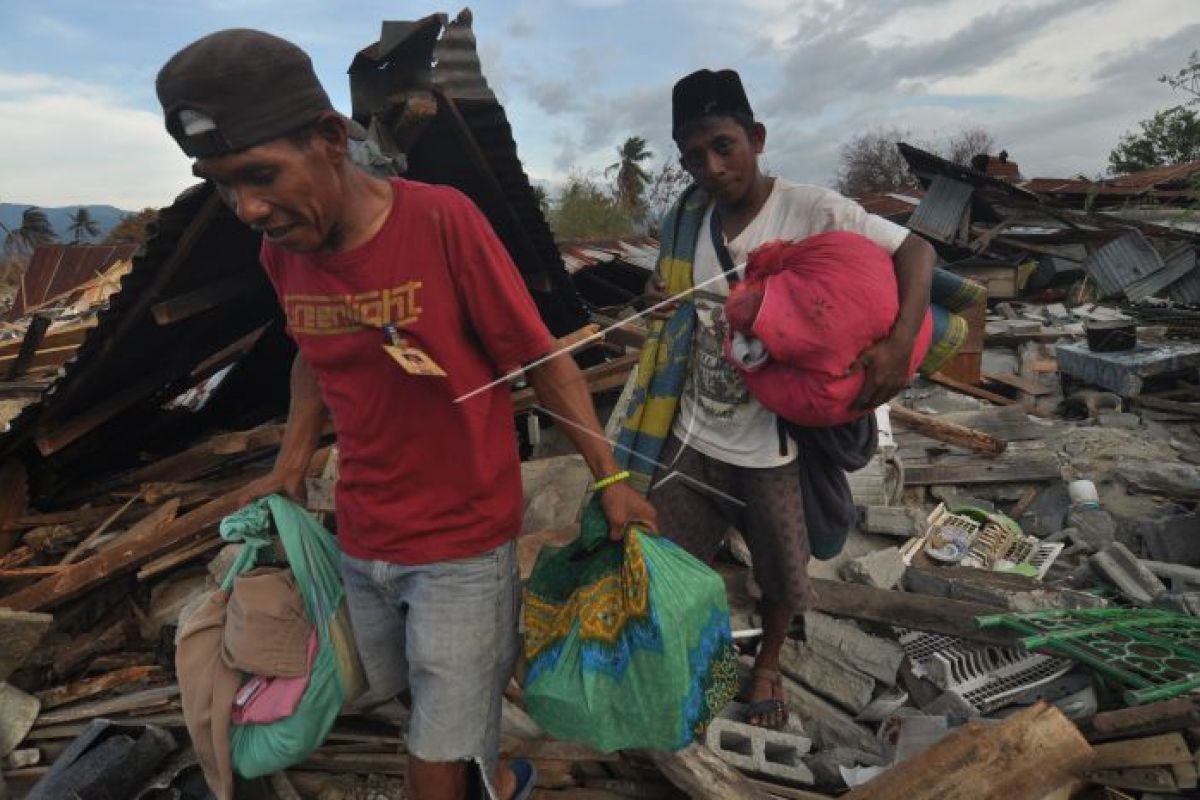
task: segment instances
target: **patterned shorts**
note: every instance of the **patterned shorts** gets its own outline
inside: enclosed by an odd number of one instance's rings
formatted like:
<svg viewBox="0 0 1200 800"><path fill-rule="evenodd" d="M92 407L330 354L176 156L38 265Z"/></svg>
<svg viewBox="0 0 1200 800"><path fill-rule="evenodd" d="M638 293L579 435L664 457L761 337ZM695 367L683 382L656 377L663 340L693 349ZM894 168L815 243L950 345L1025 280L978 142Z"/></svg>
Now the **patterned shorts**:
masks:
<svg viewBox="0 0 1200 800"><path fill-rule="evenodd" d="M671 435L660 457L661 464L649 495L664 534L706 563L711 563L731 525L743 534L751 553L755 579L767 599L790 608L796 615L812 606L814 595L807 571L810 551L797 463L771 468L750 468L731 465L698 452Z"/></svg>

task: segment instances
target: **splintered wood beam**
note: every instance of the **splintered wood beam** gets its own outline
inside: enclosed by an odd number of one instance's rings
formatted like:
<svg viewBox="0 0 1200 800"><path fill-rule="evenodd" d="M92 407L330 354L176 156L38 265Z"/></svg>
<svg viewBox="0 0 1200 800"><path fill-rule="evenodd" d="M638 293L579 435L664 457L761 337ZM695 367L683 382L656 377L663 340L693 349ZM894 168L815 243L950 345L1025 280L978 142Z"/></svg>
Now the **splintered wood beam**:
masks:
<svg viewBox="0 0 1200 800"><path fill-rule="evenodd" d="M51 322L50 317L39 314L34 316L30 322L22 341L20 349L16 357L10 364L5 380L12 381L22 376L31 365L35 355Z"/></svg>
<svg viewBox="0 0 1200 800"><path fill-rule="evenodd" d="M896 404L889 405L891 419L901 425L927 437L979 453L997 455L1004 452L1007 447L1007 442L994 436L955 423L942 420L930 415L921 413Z"/></svg>
<svg viewBox="0 0 1200 800"><path fill-rule="evenodd" d="M1018 712L999 725L987 726L977 721L969 722L922 753L895 766L868 783L843 796L845 800L942 800L956 798L1042 798L1081 775L1093 755L1092 749L1076 727L1058 710L1040 702L1028 709Z"/></svg>
<svg viewBox="0 0 1200 800"><path fill-rule="evenodd" d="M33 439L42 456L49 456L63 449L149 396L174 379L181 370L172 367L166 370L161 370L111 395L107 399L84 412L56 426L41 427Z"/></svg>
<svg viewBox="0 0 1200 800"><path fill-rule="evenodd" d="M955 379L940 372L927 376L931 381L964 394L989 401L999 405L1015 405L1018 401Z"/></svg>
<svg viewBox="0 0 1200 800"><path fill-rule="evenodd" d="M68 567L57 574L0 599L0 606L21 610L34 610L52 607L78 596L118 575L134 570L144 563L202 533L239 508L240 487L181 517L125 535L112 546Z"/></svg>
<svg viewBox="0 0 1200 800"><path fill-rule="evenodd" d="M256 270L248 270L226 278L194 291L185 293L157 303L151 308L157 326L165 326L188 319L255 290L263 285L264 277Z"/></svg>
<svg viewBox="0 0 1200 800"><path fill-rule="evenodd" d="M18 536L10 532L11 526L25 509L28 501L28 488L27 471L24 462L16 458L11 458L0 465L0 556L9 552L16 544Z"/></svg>

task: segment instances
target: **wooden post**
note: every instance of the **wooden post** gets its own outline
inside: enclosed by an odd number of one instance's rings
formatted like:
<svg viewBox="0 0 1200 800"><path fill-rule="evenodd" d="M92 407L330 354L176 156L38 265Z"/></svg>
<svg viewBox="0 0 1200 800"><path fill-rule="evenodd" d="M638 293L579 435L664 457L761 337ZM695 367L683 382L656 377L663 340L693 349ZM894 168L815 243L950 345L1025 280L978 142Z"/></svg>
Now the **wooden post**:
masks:
<svg viewBox="0 0 1200 800"><path fill-rule="evenodd" d="M1092 749L1076 727L1056 709L1040 702L1028 709L1015 714L1000 725L992 727L972 721L919 755L898 765L844 796L844 800L964 800L982 798L1043 798L1085 771L1093 755Z"/></svg>
<svg viewBox="0 0 1200 800"><path fill-rule="evenodd" d="M22 341L19 353L10 366L5 381L12 381L22 376L30 365L52 320L47 316L36 314L31 320Z"/></svg>
<svg viewBox="0 0 1200 800"><path fill-rule="evenodd" d="M1007 442L994 436L951 422L918 412L896 404L890 404L890 418L901 425L930 438L980 453L998 455L1004 452L1007 447Z"/></svg>

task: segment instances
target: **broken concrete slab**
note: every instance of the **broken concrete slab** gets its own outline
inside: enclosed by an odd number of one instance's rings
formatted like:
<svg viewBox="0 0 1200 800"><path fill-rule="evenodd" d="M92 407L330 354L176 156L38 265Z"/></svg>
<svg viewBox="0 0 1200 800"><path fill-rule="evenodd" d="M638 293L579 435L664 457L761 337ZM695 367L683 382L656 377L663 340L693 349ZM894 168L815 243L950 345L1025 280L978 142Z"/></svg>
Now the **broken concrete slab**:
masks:
<svg viewBox="0 0 1200 800"><path fill-rule="evenodd" d="M16 611L0 607L0 681L6 680L13 672L21 667L29 656L36 651L43 638L55 622L51 614Z"/></svg>
<svg viewBox="0 0 1200 800"><path fill-rule="evenodd" d="M924 532L926 516L921 510L910 506L881 506L871 505L862 508L862 528L864 532L872 534L894 536L909 538L920 535Z"/></svg>
<svg viewBox="0 0 1200 800"><path fill-rule="evenodd" d="M858 723L850 716L825 699L784 675L783 683L791 715L801 720L805 730L820 751L838 747L846 747L874 754L880 754L880 744L870 729Z"/></svg>
<svg viewBox="0 0 1200 800"><path fill-rule="evenodd" d="M803 758L811 750L812 742L809 738L783 731L777 731L718 717L710 723L706 733L706 745L724 761L745 772L783 781L811 785L814 781L813 774L805 764Z"/></svg>
<svg viewBox="0 0 1200 800"><path fill-rule="evenodd" d="M1119 428L1131 430L1140 428L1142 424L1141 417L1137 414L1126 412L1104 412L1097 415L1096 421L1101 427Z"/></svg>
<svg viewBox="0 0 1200 800"><path fill-rule="evenodd" d="M1191 513L1148 522L1143 526L1143 540L1150 556L1156 560L1176 564L1200 566L1200 513Z"/></svg>
<svg viewBox="0 0 1200 800"><path fill-rule="evenodd" d="M1024 575L994 572L968 567L947 566L930 568L910 568L905 574L904 585L909 592L985 604L1020 612L1043 610L1091 608L1105 607L1106 603L1103 599L1087 593L1051 586Z"/></svg>
<svg viewBox="0 0 1200 800"><path fill-rule="evenodd" d="M1089 562L1093 570L1116 588L1131 601L1143 605L1150 605L1158 596L1166 591L1166 586L1123 544L1118 542L1091 556Z"/></svg>
<svg viewBox="0 0 1200 800"><path fill-rule="evenodd" d="M27 736L40 712L41 704L37 698L7 683L0 683L0 758L3 758L13 751Z"/></svg>
<svg viewBox="0 0 1200 800"><path fill-rule="evenodd" d="M845 563L840 570L843 579L849 582L867 585L882 589L891 589L898 585L904 574L906 567L899 549L895 546L874 551Z"/></svg>
<svg viewBox="0 0 1200 800"><path fill-rule="evenodd" d="M1200 588L1200 569L1184 565L1153 560L1140 560L1143 566L1159 578L1172 581L1173 588Z"/></svg>
<svg viewBox="0 0 1200 800"><path fill-rule="evenodd" d="M840 661L835 661L803 642L788 640L781 651L780 667L785 674L854 714L861 712L871 701L875 685L874 679Z"/></svg>
<svg viewBox="0 0 1200 800"><path fill-rule="evenodd" d="M1200 466L1175 462L1124 460L1118 464L1116 472L1126 485L1137 491L1182 500L1200 499Z"/></svg>
<svg viewBox="0 0 1200 800"><path fill-rule="evenodd" d="M846 786L841 773L841 769L854 769L858 767L881 767L886 765L886 760L877 754L868 753L851 748L835 747L807 756L805 762L812 773L817 786L833 789L840 789Z"/></svg>
<svg viewBox="0 0 1200 800"><path fill-rule="evenodd" d="M833 659L842 661L889 686L895 686L897 672L904 658L903 649L894 641L866 633L853 623L817 612L808 612L805 616L805 628L808 642L812 648Z"/></svg>
<svg viewBox="0 0 1200 800"><path fill-rule="evenodd" d="M1075 542L1082 545L1090 552L1097 552L1105 549L1114 544L1117 527L1115 522L1107 511L1101 508L1086 506L1077 506L1070 509L1066 519L1066 525L1074 531L1071 538Z"/></svg>
<svg viewBox="0 0 1200 800"><path fill-rule="evenodd" d="M1054 533L1062 529L1070 506L1070 499L1066 485L1061 482L1054 482L1040 490L1018 521L1025 533L1041 537Z"/></svg>

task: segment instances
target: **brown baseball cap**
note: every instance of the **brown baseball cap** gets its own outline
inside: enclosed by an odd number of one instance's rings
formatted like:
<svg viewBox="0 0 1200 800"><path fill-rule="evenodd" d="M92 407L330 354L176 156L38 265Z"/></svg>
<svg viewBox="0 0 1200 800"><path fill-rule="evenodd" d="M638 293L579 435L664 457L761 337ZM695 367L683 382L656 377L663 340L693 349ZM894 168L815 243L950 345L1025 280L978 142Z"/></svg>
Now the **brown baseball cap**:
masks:
<svg viewBox="0 0 1200 800"><path fill-rule="evenodd" d="M329 98L317 78L309 56L295 44L262 31L247 29L227 29L207 35L179 51L161 69L156 80L157 95L163 108L167 129L188 156L202 158L237 152L292 133L315 121L323 113L334 110ZM352 135L361 135L361 127L351 122Z"/></svg>

